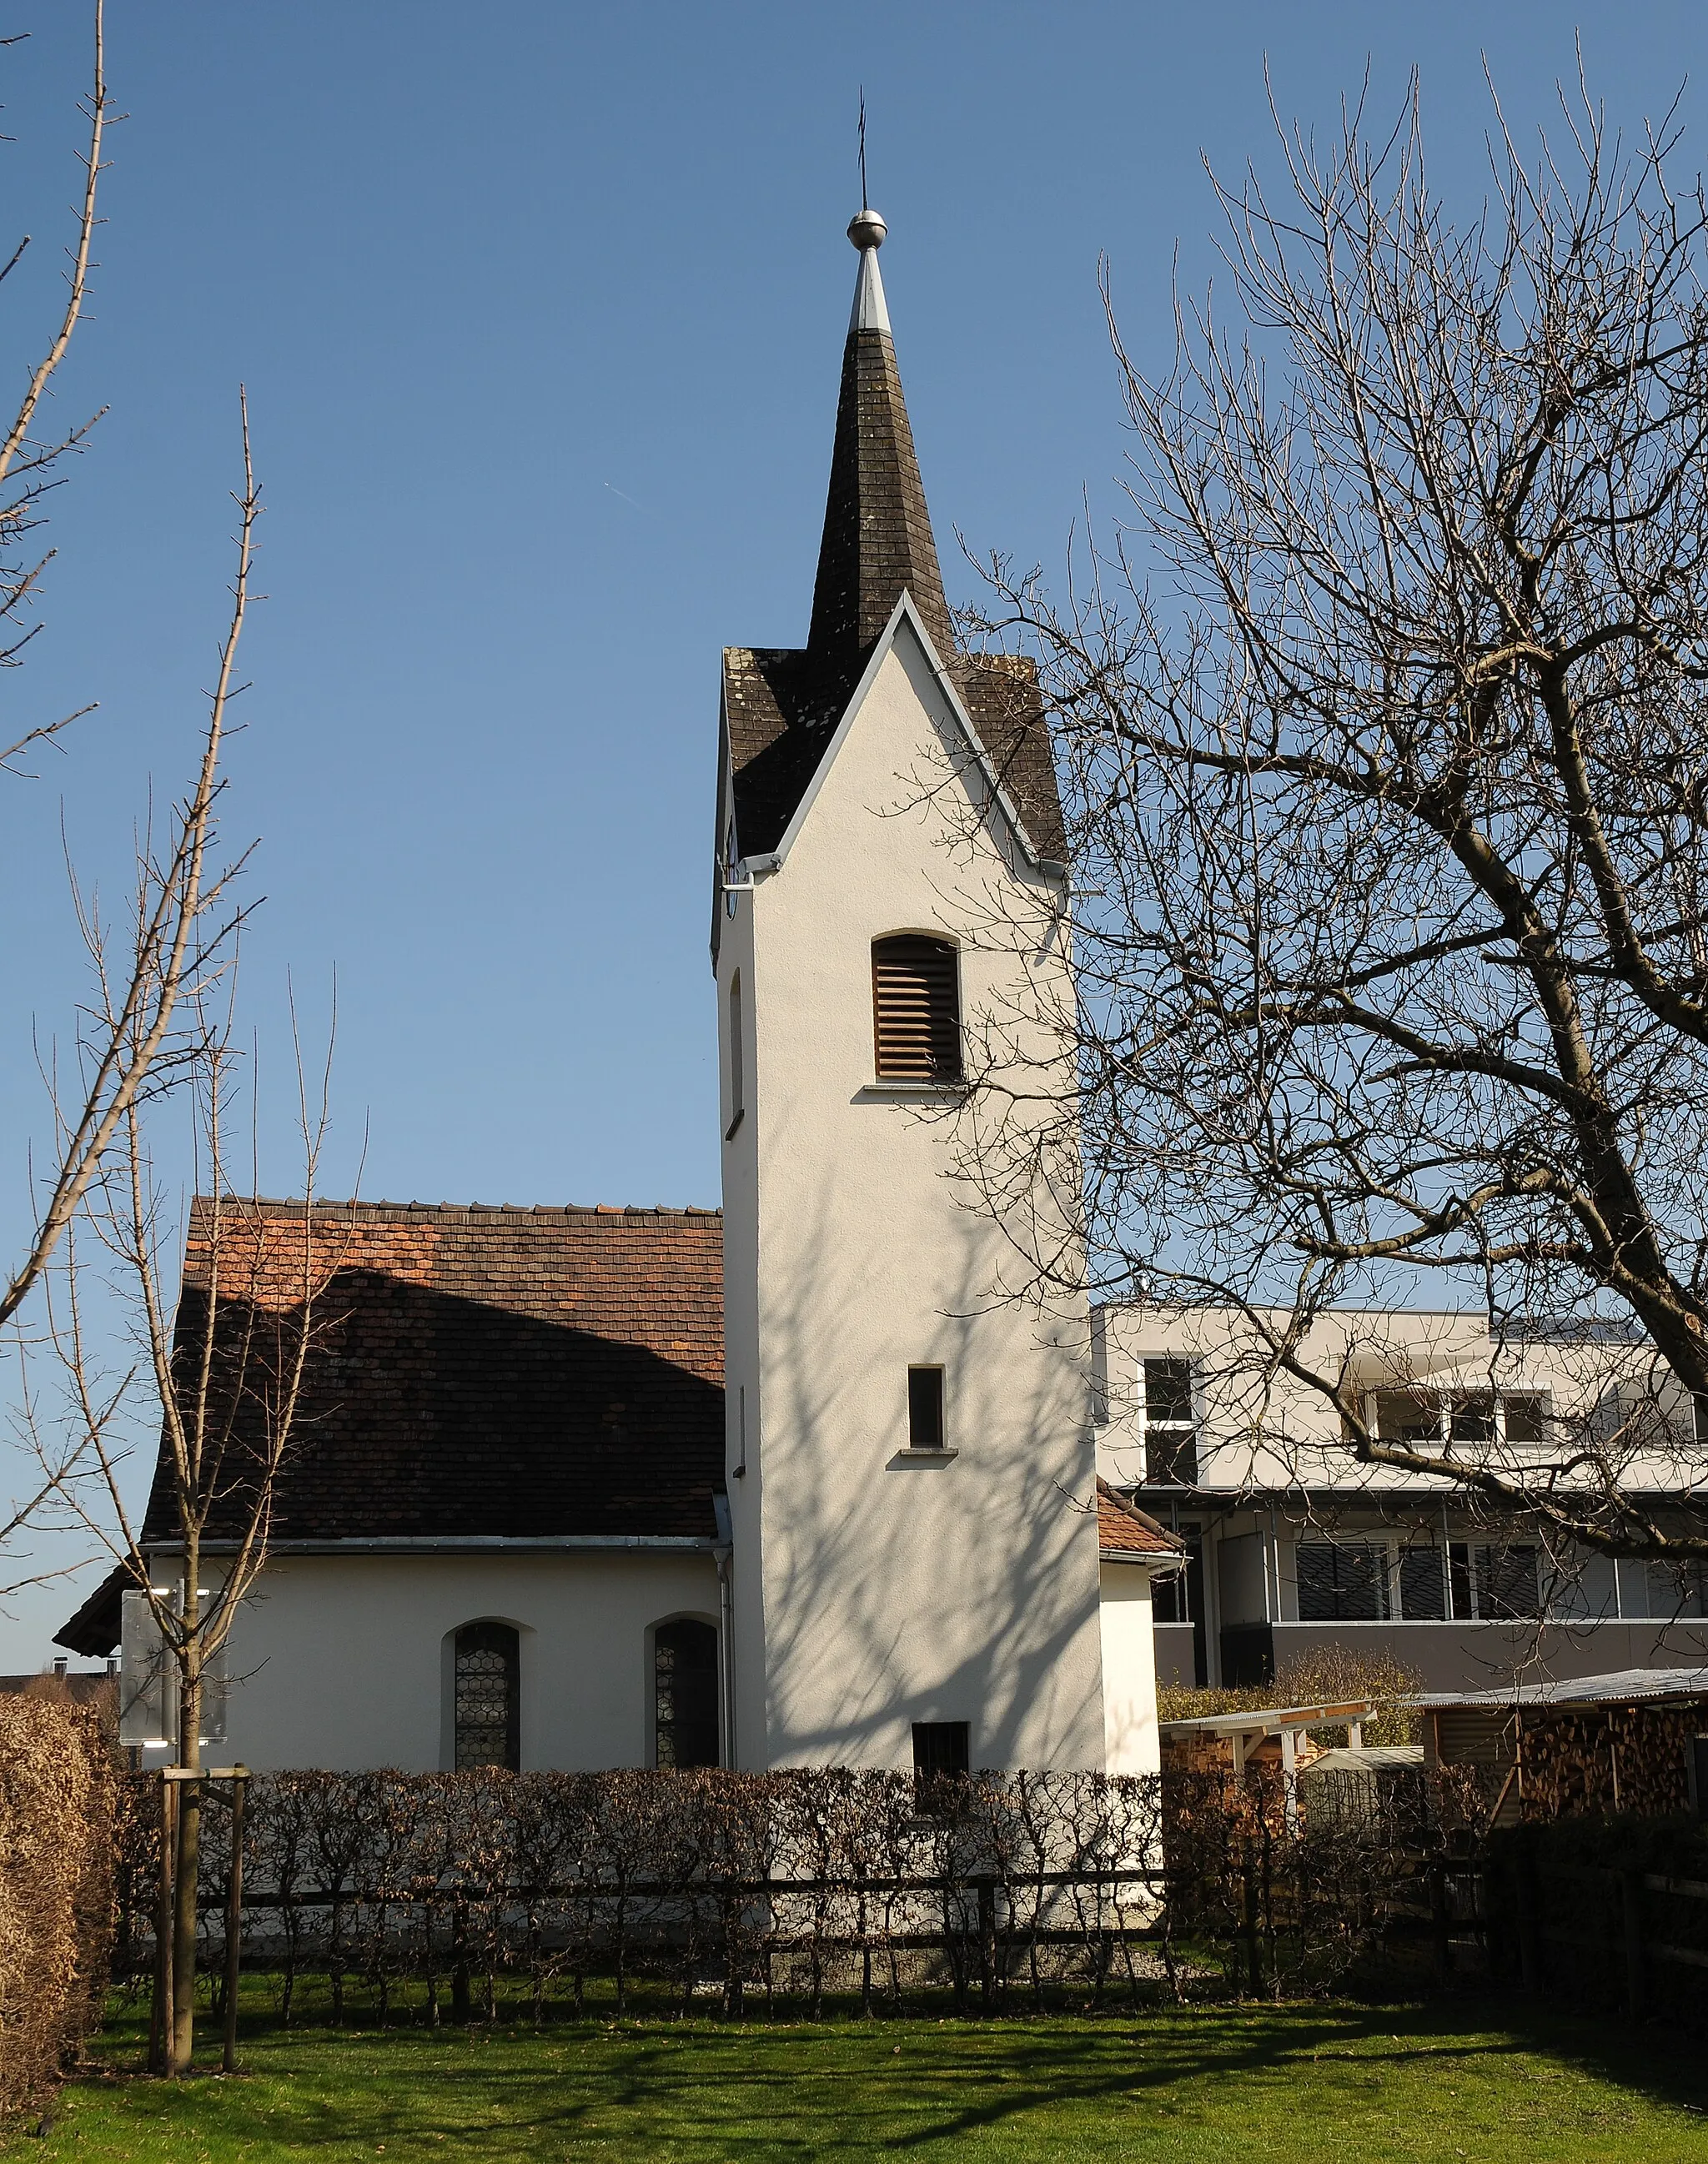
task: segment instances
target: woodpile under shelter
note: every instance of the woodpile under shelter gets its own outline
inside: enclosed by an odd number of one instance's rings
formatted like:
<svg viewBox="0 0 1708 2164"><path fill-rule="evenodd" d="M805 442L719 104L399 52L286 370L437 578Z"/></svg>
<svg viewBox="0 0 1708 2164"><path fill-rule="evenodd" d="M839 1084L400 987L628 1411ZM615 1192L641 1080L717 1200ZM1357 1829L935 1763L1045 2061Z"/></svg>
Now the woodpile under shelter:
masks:
<svg viewBox="0 0 1708 2164"><path fill-rule="evenodd" d="M1419 1699L1426 1765L1482 1768L1492 1790L1490 1823L1504 1825L1580 1815L1708 1815L1708 1666L1625 1670L1600 1676L1532 1683L1464 1694L1433 1694Z"/></svg>

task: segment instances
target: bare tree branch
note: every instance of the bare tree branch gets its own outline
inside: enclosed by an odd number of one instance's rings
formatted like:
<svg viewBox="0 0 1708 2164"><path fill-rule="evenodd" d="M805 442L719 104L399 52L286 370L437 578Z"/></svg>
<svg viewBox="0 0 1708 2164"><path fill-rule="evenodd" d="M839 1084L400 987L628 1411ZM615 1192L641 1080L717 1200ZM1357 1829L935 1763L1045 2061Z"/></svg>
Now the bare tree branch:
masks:
<svg viewBox="0 0 1708 2164"><path fill-rule="evenodd" d="M1330 144L1279 126L1287 197L1217 181L1232 307L1177 297L1175 366L1153 381L1129 358L1103 285L1133 449L1127 486L1135 517L1073 571L1064 603L995 559L978 622L1036 654L1068 785L1075 872L1079 1007L1065 1022L1078 1064L1052 1145L988 1106L969 1159L993 1208L1018 1195L1043 1149L1081 1165L1095 1281L1164 1305L1222 1305L1242 1313L1254 1392L1282 1374L1318 1393L1340 1446L1359 1463L1442 1479L1593 1549L1663 1559L1708 1557L1695 1413L1708 1395L1708 196L1668 178L1674 118L1626 149L1584 92L1564 108L1569 150L1525 166L1497 114L1490 203L1459 227L1427 182L1416 82L1391 133L1371 139L1357 108ZM1375 1432L1359 1385L1305 1353L1311 1323L1337 1307L1408 1304L1443 1278L1511 1333L1576 1325L1632 1347L1621 1399L1554 1422L1545 1448L1501 1461Z"/></svg>

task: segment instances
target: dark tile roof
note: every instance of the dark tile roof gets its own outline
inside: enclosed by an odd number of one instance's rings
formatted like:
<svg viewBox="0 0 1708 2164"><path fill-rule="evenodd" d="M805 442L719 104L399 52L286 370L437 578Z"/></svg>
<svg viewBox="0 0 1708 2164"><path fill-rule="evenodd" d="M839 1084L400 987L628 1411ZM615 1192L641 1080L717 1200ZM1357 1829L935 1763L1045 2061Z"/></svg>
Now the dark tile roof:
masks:
<svg viewBox="0 0 1708 2164"><path fill-rule="evenodd" d="M822 664L811 649L737 649L724 651L724 694L739 849L748 857L767 854L776 848L817 769L859 675ZM1058 785L1034 664L1029 658L950 654L944 664L987 754L1038 856L1058 863L1065 859L1066 841Z"/></svg>
<svg viewBox="0 0 1708 2164"><path fill-rule="evenodd" d="M954 656L946 665L1001 785L1019 814L1033 846L1040 857L1059 864L1066 860L1067 845L1057 776L1034 662L1028 657L986 654Z"/></svg>
<svg viewBox="0 0 1708 2164"><path fill-rule="evenodd" d="M891 335L876 329L850 329L844 349L830 475L807 645L815 654L846 659L870 647L880 636L904 588L911 592L938 653L949 653L954 639L931 524Z"/></svg>
<svg viewBox="0 0 1708 2164"><path fill-rule="evenodd" d="M86 1657L102 1657L118 1651L122 1634L122 1594L135 1582L124 1565L119 1564L108 1573L51 1641Z"/></svg>
<svg viewBox="0 0 1708 2164"><path fill-rule="evenodd" d="M1034 665L1027 659L958 653L891 339L886 331L850 330L844 350L830 478L807 644L803 649L726 649L723 691L739 850L749 857L774 851L807 790L864 667L904 590L908 591L1038 855L1059 862L1066 855L1060 801Z"/></svg>
<svg viewBox="0 0 1708 2164"><path fill-rule="evenodd" d="M528 1208L361 1203L315 1205L316 1270L330 1273L320 1299L296 1438L276 1489L273 1539L582 1536L714 1536L713 1494L723 1487L722 1217L715 1211L602 1207ZM279 1260L255 1274L252 1251L228 1233L246 1301L236 1300L229 1278L220 1310L234 1329L263 1309L288 1316L301 1271L302 1205L251 1204L255 1241L272 1241ZM209 1273L206 1204L192 1212L179 1316L181 1343L205 1311ZM144 1537L162 1542L174 1533L169 1491L158 1471Z"/></svg>

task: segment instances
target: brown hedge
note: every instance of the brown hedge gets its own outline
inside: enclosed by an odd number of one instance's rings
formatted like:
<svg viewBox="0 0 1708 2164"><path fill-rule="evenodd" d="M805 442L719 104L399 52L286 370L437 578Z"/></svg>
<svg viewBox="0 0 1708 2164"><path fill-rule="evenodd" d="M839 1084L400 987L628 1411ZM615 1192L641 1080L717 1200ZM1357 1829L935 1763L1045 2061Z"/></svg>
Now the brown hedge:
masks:
<svg viewBox="0 0 1708 2164"><path fill-rule="evenodd" d="M1279 1774L1169 1779L1068 1773L987 1773L920 1786L907 1773L817 1767L765 1774L633 1771L582 1773L292 1772L255 1778L245 1826L244 1962L272 1974L287 2021L300 1978L324 1978L336 2020L358 1990L381 2014L420 2001L403 1983L424 1980L431 2019L445 1993L457 2019L523 1981L537 2014L563 1993L579 2010L589 1976L612 1978L619 2011L633 1984L679 1994L682 2007L730 2013L785 2004L817 2015L833 1996L898 2013L941 2000L1031 2012L1217 1978L1254 1988L1299 1990L1331 1985L1372 1955L1395 1916L1427 1910L1431 1860L1469 1853L1475 1813L1453 1779L1416 1773L1367 1798L1316 1794L1307 1813L1290 1812ZM139 1780L124 1872L129 1965L146 1971L154 1914L155 1782ZM230 1819L203 1814L203 1965L220 1974Z"/></svg>
<svg viewBox="0 0 1708 2164"><path fill-rule="evenodd" d="M98 2020L108 1977L113 1920L114 1813L118 1788L102 1710L36 1694L0 1694L0 2114L13 2113L39 2098Z"/></svg>

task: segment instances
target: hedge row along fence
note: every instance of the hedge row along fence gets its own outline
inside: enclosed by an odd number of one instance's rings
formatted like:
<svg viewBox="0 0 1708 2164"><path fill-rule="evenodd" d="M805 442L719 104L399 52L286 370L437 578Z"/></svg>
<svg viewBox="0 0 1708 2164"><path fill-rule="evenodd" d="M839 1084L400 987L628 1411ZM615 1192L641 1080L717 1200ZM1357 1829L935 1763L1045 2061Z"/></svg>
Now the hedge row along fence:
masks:
<svg viewBox="0 0 1708 2164"><path fill-rule="evenodd" d="M538 2019L557 2007L583 2011L590 1978L606 1978L618 2012L644 1995L733 2016L784 2007L818 2018L832 2000L896 2014L926 2005L1030 2011L1229 1983L1264 1993L1331 1986L1421 1920L1440 1957L1443 1874L1472 1867L1482 1798L1469 1777L1422 1773L1293 1809L1278 1778L982 1775L931 1783L891 1773L810 1770L761 1776L717 1773L277 1774L250 1781L244 1841L243 1966L272 1972L286 2021L303 1978L323 1978L334 2020L360 2000L377 2014L461 2018L524 1998ZM144 1800L127 1815L120 1968L146 1976L157 1884L156 1811ZM229 1815L204 1816L203 1961L216 1982L223 1975Z"/></svg>
<svg viewBox="0 0 1708 2164"><path fill-rule="evenodd" d="M114 1820L118 1784L108 1740L96 1712L44 1696L0 1694L0 2115L15 2112L39 2099L99 2020L108 1983L114 1921Z"/></svg>

